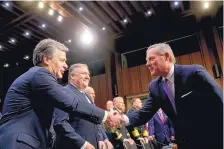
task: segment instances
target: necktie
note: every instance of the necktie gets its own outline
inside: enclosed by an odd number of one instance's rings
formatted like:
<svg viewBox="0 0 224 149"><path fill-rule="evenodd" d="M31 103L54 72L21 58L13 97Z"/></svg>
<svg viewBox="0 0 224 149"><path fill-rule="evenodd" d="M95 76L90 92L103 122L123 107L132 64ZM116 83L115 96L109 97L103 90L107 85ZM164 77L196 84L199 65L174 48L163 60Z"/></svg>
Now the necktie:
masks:
<svg viewBox="0 0 224 149"><path fill-rule="evenodd" d="M90 99L88 98L85 92L82 92L82 93L88 102L91 103Z"/></svg>
<svg viewBox="0 0 224 149"><path fill-rule="evenodd" d="M175 112L177 113L176 110L175 102L173 94L167 83L168 79L165 79L164 83L163 84L163 88L166 93L168 97Z"/></svg>
<svg viewBox="0 0 224 149"><path fill-rule="evenodd" d="M159 116L163 124L164 124L164 117L162 113L159 113Z"/></svg>

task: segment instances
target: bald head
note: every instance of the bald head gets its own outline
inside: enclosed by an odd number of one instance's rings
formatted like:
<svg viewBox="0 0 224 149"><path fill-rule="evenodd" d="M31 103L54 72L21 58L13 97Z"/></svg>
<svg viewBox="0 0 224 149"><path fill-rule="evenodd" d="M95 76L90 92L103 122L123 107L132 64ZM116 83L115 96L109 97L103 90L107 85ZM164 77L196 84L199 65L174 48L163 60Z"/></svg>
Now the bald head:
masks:
<svg viewBox="0 0 224 149"><path fill-rule="evenodd" d="M110 100L108 101L107 101L106 105L106 109L109 111L114 108L113 102Z"/></svg>
<svg viewBox="0 0 224 149"><path fill-rule="evenodd" d="M95 100L95 92L93 88L88 86L89 87L86 87L84 91L86 92L84 93L88 93L87 94L91 99L94 104Z"/></svg>

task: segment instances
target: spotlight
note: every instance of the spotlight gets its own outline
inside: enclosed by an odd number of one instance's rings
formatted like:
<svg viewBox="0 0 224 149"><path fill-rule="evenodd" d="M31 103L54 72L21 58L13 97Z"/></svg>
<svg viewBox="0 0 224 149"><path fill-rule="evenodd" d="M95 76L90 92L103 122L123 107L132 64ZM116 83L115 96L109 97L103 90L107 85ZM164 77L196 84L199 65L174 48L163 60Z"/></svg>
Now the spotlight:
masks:
<svg viewBox="0 0 224 149"><path fill-rule="evenodd" d="M44 24L42 24L41 27L44 28L47 26Z"/></svg>
<svg viewBox="0 0 224 149"><path fill-rule="evenodd" d="M25 36L29 36L30 34L27 30L25 33Z"/></svg>
<svg viewBox="0 0 224 149"><path fill-rule="evenodd" d="M25 55L23 58L23 59L28 60L29 60L30 56L29 58L29 55Z"/></svg>
<svg viewBox="0 0 224 149"><path fill-rule="evenodd" d="M210 7L209 2L204 2L204 9L208 9Z"/></svg>
<svg viewBox="0 0 224 149"><path fill-rule="evenodd" d="M79 11L82 11L84 9L81 7L79 7Z"/></svg>
<svg viewBox="0 0 224 149"><path fill-rule="evenodd" d="M175 1L174 4L176 6L180 5L179 4L179 2Z"/></svg>
<svg viewBox="0 0 224 149"><path fill-rule="evenodd" d="M72 42L70 38L68 41L68 43L71 43Z"/></svg>
<svg viewBox="0 0 224 149"><path fill-rule="evenodd" d="M53 17L54 11L53 9L49 9L48 13L51 17L52 15Z"/></svg>
<svg viewBox="0 0 224 149"><path fill-rule="evenodd" d="M123 22L126 23L127 23L127 19L124 19Z"/></svg>
<svg viewBox="0 0 224 149"><path fill-rule="evenodd" d="M12 44L13 44L17 41L13 38L10 38L9 42Z"/></svg>
<svg viewBox="0 0 224 149"><path fill-rule="evenodd" d="M102 26L102 30L105 30L107 28L103 27Z"/></svg>
<svg viewBox="0 0 224 149"><path fill-rule="evenodd" d="M61 22L63 18L63 17L59 15L57 19L60 23Z"/></svg>
<svg viewBox="0 0 224 149"><path fill-rule="evenodd" d="M2 49L2 46L0 44L0 49Z"/></svg>
<svg viewBox="0 0 224 149"><path fill-rule="evenodd" d="M90 44L92 42L93 38L91 33L87 30L86 29L82 35L81 34L81 39L82 43L86 44Z"/></svg>
<svg viewBox="0 0 224 149"><path fill-rule="evenodd" d="M10 4L7 2L5 4L6 7L9 7Z"/></svg>
<svg viewBox="0 0 224 149"><path fill-rule="evenodd" d="M39 2L38 5L39 8L42 9L44 8L44 3L43 2Z"/></svg>
<svg viewBox="0 0 224 149"><path fill-rule="evenodd" d="M10 67L9 66L8 62L7 64L6 62L3 66L6 68Z"/></svg>

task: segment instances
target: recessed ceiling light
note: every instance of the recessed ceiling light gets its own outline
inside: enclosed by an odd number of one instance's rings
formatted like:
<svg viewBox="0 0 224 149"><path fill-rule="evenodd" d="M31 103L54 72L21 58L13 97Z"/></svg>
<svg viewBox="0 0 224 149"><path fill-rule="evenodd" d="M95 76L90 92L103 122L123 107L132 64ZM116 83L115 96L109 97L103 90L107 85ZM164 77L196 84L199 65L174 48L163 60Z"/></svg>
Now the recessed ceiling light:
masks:
<svg viewBox="0 0 224 149"><path fill-rule="evenodd" d="M127 19L124 19L123 22L126 23L127 23Z"/></svg>
<svg viewBox="0 0 224 149"><path fill-rule="evenodd" d="M53 9L49 9L48 13L51 17L52 15L53 17L54 11Z"/></svg>
<svg viewBox="0 0 224 149"><path fill-rule="evenodd" d="M26 36L29 36L30 34L27 30L25 33Z"/></svg>
<svg viewBox="0 0 224 149"><path fill-rule="evenodd" d="M6 7L9 7L10 4L7 2L5 4Z"/></svg>
<svg viewBox="0 0 224 149"><path fill-rule="evenodd" d="M23 58L26 60L29 60L30 56L29 58L29 55L25 55Z"/></svg>
<svg viewBox="0 0 224 149"><path fill-rule="evenodd" d="M0 49L2 49L2 46L0 44Z"/></svg>
<svg viewBox="0 0 224 149"><path fill-rule="evenodd" d="M61 22L63 18L63 17L59 15L57 19L60 23Z"/></svg>
<svg viewBox="0 0 224 149"><path fill-rule="evenodd" d="M175 1L174 4L176 6L180 5L179 4L179 2Z"/></svg>
<svg viewBox="0 0 224 149"><path fill-rule="evenodd" d="M84 9L81 7L79 7L79 11L82 11Z"/></svg>
<svg viewBox="0 0 224 149"><path fill-rule="evenodd" d="M102 26L102 30L105 30L107 28L103 27Z"/></svg>
<svg viewBox="0 0 224 149"><path fill-rule="evenodd" d="M13 38L10 38L9 42L12 44L13 44L17 41Z"/></svg>
<svg viewBox="0 0 224 149"><path fill-rule="evenodd" d="M73 41L70 39L69 38L68 43L71 43Z"/></svg>
<svg viewBox="0 0 224 149"><path fill-rule="evenodd" d="M44 28L47 26L44 24L42 24L41 27Z"/></svg>
<svg viewBox="0 0 224 149"><path fill-rule="evenodd" d="M6 68L10 67L9 66L8 62L7 64L6 62L3 66Z"/></svg>
<svg viewBox="0 0 224 149"><path fill-rule="evenodd" d="M209 2L204 2L204 9L208 9L210 5Z"/></svg>
<svg viewBox="0 0 224 149"><path fill-rule="evenodd" d="M38 5L39 8L42 9L44 8L44 3L43 2L39 2Z"/></svg>
<svg viewBox="0 0 224 149"><path fill-rule="evenodd" d="M147 15L151 15L152 13L151 9L150 11L149 9L147 12Z"/></svg>

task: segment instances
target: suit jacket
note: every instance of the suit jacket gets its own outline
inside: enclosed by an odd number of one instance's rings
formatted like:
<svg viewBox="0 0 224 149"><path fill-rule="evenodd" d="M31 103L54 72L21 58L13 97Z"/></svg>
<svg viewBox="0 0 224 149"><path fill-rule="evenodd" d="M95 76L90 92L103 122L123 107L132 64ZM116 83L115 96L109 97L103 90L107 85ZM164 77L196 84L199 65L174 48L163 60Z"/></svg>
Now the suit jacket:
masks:
<svg viewBox="0 0 224 149"><path fill-rule="evenodd" d="M215 81L203 67L199 65L174 65L174 73L175 95L175 101L177 112L176 114L166 93L163 88L164 81L161 76L151 82L149 85L149 89L150 93L142 109L134 112L127 115L129 119L130 124L134 126L141 125L145 123L152 118L159 108L162 108L163 110L171 120L173 122L176 138L178 143L191 149L200 146L200 148L207 148L209 147L214 148L216 145L219 149L222 145L223 115L223 104L222 99L223 93L221 89ZM208 137L209 136L215 136L213 137Z"/></svg>
<svg viewBox="0 0 224 149"><path fill-rule="evenodd" d="M83 119L82 117L75 117L64 112L58 109L55 109L55 113L54 128L56 132L56 148L59 149L65 148L68 149L81 148L84 144L86 140L96 148L98 148L98 141L102 141L99 134L97 134L102 132L99 132L100 126ZM76 98L77 100L84 101L83 105L84 104L90 105L86 98L87 96L85 93L86 97L74 86L70 84L69 84L65 87L67 90L67 94L68 94ZM88 101L90 101L92 105L93 104L91 100Z"/></svg>
<svg viewBox="0 0 224 149"><path fill-rule="evenodd" d="M170 138L171 136L175 136L174 134L174 130L173 125L171 121L166 115L166 114L162 112L164 119L164 124L162 121L160 117L159 116L158 111L148 123L148 128L150 136L153 135L155 135L155 139L160 142L165 143L166 143L170 142Z"/></svg>
<svg viewBox="0 0 224 149"><path fill-rule="evenodd" d="M51 123L54 107L61 109L71 114L75 117L81 117L89 120L96 123L101 123L103 119L105 112L102 110L90 104L84 104L84 101L78 100L73 96L66 94L62 86L58 84L55 76L43 67L36 66L31 68L26 72L16 79L9 88L4 101L3 108L3 116L0 122L0 149L18 149L18 144L22 143L31 147L35 149L46 149L50 138L49 134L49 130Z"/></svg>

